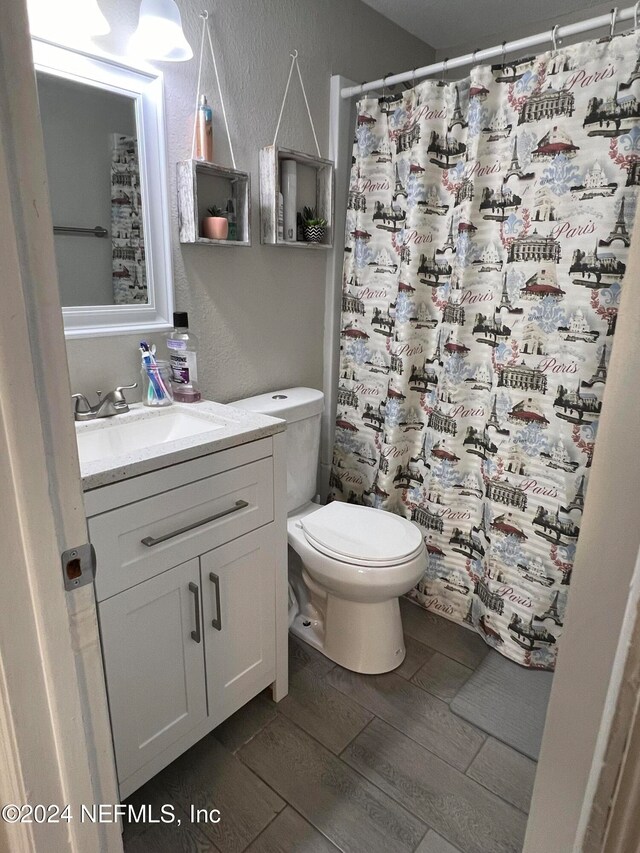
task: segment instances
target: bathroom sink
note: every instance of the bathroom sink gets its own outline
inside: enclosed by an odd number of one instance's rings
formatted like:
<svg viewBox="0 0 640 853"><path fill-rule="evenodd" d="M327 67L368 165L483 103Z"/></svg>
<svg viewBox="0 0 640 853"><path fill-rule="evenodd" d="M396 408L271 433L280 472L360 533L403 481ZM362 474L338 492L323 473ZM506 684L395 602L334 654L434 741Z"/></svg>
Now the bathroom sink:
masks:
<svg viewBox="0 0 640 853"><path fill-rule="evenodd" d="M84 492L168 467L283 432L287 425L282 420L242 410L231 405L202 400L194 404L176 402L167 408L149 408L140 403L129 403L129 411L110 417L75 423L80 470Z"/></svg>
<svg viewBox="0 0 640 853"><path fill-rule="evenodd" d="M216 422L216 417L209 414L200 415L173 407L160 410L139 409L123 415L76 424L76 434L81 468L92 462L131 454L137 451L147 451L171 442L207 435L224 427L224 423Z"/></svg>

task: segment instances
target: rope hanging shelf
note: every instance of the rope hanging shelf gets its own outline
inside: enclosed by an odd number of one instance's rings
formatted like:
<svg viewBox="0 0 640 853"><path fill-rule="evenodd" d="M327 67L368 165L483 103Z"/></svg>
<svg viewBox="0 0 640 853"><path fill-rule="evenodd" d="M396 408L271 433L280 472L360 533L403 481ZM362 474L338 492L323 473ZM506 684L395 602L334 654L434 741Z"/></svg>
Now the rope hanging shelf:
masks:
<svg viewBox="0 0 640 853"><path fill-rule="evenodd" d="M291 56L291 64L273 142L260 150L260 200L261 242L265 245L282 246L292 248L318 250L331 248L333 244L334 220L334 162L322 157L298 61L297 49ZM288 241L278 237L278 215L281 174L281 163L285 160L293 160L299 165L315 171L315 199L314 208L316 217L327 221L322 242ZM317 156L277 146L277 139L294 67L296 67L315 143Z"/></svg>
<svg viewBox="0 0 640 853"><path fill-rule="evenodd" d="M192 143L191 159L177 162L177 178L179 233L180 243L235 247L249 247L251 243L251 206L250 173L237 169L215 54L208 22L208 11L203 11L199 16L203 19ZM202 75L205 34L208 39L220 102L233 168L195 158L196 128L196 118ZM210 205L229 199L233 201L236 217L236 239L212 239L202 236L200 225ZM222 198L223 190L226 195Z"/></svg>

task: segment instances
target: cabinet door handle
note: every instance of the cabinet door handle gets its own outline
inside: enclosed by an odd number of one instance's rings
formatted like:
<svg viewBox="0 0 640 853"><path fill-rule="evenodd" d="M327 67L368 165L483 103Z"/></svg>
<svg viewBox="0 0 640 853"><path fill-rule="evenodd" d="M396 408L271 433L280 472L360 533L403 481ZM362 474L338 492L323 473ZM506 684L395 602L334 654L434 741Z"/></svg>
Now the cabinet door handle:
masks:
<svg viewBox="0 0 640 853"><path fill-rule="evenodd" d="M239 499L232 507L206 518L172 532L156 538L152 537L146 537L141 540L142 544L148 547L152 547L163 542L204 525L245 508L249 506L248 502Z"/></svg>
<svg viewBox="0 0 640 853"><path fill-rule="evenodd" d="M210 571L209 577L215 588L216 610L217 617L212 620L212 625L216 630L221 631L221 621L220 586L219 577L214 573Z"/></svg>
<svg viewBox="0 0 640 853"><path fill-rule="evenodd" d="M194 606L196 627L191 632L191 638L197 643L201 642L200 606L199 597L199 588L197 584L190 582L188 587L190 592L194 593Z"/></svg>

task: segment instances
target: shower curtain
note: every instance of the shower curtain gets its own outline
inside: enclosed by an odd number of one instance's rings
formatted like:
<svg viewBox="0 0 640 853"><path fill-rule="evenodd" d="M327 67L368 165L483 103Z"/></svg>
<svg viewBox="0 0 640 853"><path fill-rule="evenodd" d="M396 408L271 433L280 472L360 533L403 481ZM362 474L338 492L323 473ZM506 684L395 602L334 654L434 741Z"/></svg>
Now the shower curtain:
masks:
<svg viewBox="0 0 640 853"><path fill-rule="evenodd" d="M423 531L428 553L427 571L409 596L428 610L473 627L494 649L526 666L553 670L562 626L640 180L640 68L638 36L634 33L498 65L473 68L470 78L456 82L426 81L400 94L364 99L358 104L348 204L342 306L340 379L330 497L386 509L412 519Z"/></svg>
<svg viewBox="0 0 640 853"><path fill-rule="evenodd" d="M138 148L138 143L135 137L115 133L111 135L111 216L113 304L148 304L148 287L147 283Z"/></svg>

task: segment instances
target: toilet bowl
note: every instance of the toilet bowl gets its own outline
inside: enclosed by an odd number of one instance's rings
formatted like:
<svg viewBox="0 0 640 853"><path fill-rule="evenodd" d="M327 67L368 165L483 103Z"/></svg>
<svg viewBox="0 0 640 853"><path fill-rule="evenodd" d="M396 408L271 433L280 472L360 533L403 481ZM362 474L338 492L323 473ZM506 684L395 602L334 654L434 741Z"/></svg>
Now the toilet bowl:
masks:
<svg viewBox="0 0 640 853"><path fill-rule="evenodd" d="M322 506L308 504L290 516L287 523L289 544L299 559L297 583L293 583L299 609L291 625L292 632L320 650L329 658L347 669L368 674L384 673L398 667L406 657L398 597L412 588L422 576L426 567L425 547L421 533L415 525L405 519L377 509L338 502Z"/></svg>
<svg viewBox="0 0 640 853"><path fill-rule="evenodd" d="M320 422L324 398L322 392L306 388L291 388L237 401L232 405L251 411L282 418L288 423L285 435L287 471L287 497L289 557L289 617L290 631L345 668L361 673L376 674L389 671L399 666L406 656L398 598L416 585L426 569L426 551L421 531L411 521L383 510L336 501L324 506L311 501L315 494L320 437Z"/></svg>

